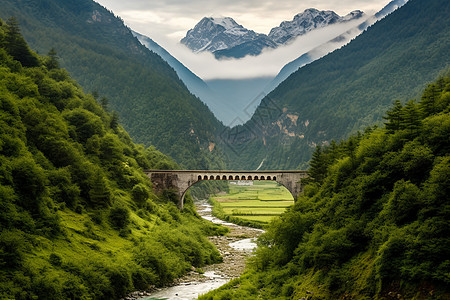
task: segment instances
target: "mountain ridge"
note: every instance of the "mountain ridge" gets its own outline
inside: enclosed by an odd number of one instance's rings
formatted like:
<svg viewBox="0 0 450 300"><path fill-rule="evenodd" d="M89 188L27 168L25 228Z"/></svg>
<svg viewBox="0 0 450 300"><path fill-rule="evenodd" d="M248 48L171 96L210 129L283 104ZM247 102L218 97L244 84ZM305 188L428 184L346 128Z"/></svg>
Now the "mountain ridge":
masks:
<svg viewBox="0 0 450 300"><path fill-rule="evenodd" d="M287 43L295 37L306 34L306 33L318 28L323 28L329 25L343 22L347 22L352 20L361 18L364 14L362 11L358 10L353 11L346 15L341 17L333 11L320 11L311 7L302 13L295 15L292 21L284 21L277 27L271 29L268 37L278 44L282 45Z"/></svg>
<svg viewBox="0 0 450 300"><path fill-rule="evenodd" d="M239 137L234 137L234 141L239 141L228 153L234 166L249 169L256 168L264 158L263 169L286 168L305 168L316 145L325 145L371 125L381 122L383 112L396 98L404 101L419 94L422 89L450 65L448 54L450 50L450 22L444 15L450 12L450 3L442 0L423 1L419 0L410 0L402 7L373 25L347 45L301 68L286 79L263 100L251 120L230 134L239 131ZM224 144L230 143L225 139Z"/></svg>
<svg viewBox="0 0 450 300"><path fill-rule="evenodd" d="M340 45L342 46L349 42L377 21L385 17L408 2L408 0L393 0L384 7L373 16L354 28L345 32L324 44L323 44L304 54L292 61L286 64L272 81L272 82L265 87L264 92L267 94L273 90L293 73L300 68L327 54L329 46L335 45ZM334 46L332 49L336 49L340 47Z"/></svg>
<svg viewBox="0 0 450 300"><path fill-rule="evenodd" d="M278 218L273 220L258 240L258 245L253 259L249 261L245 274L220 288L199 297L200 300L221 299L281 299L450 299L450 278L446 276L449 264L450 204L448 197L450 189L450 72L446 72L427 87L417 99L408 101L404 106L398 100L385 112L385 125L377 128L373 126L344 140L331 143L328 147L317 146L312 159L308 178L303 180L304 189L293 205Z"/></svg>
<svg viewBox="0 0 450 300"><path fill-rule="evenodd" d="M54 48L60 57L61 63L82 86L88 92L96 93L109 99L110 108L118 112L124 126L136 142L154 146L172 157L185 168L209 168L209 164L216 159L217 146L211 154L209 150L210 142L215 143L216 131L221 131L223 125L217 120L204 103L190 93L175 71L160 57L143 46L132 34L129 28L124 25L122 20L94 1L88 0L65 1L43 0L38 2L5 0L2 4L0 17L7 18L14 15L22 26L23 35L33 49L43 54ZM160 118L160 116L171 116L180 121L175 123L169 118ZM205 153L205 157L199 156L198 153Z"/></svg>
<svg viewBox="0 0 450 300"><path fill-rule="evenodd" d="M255 32L245 28L230 17L221 18L205 17L196 24L194 28L189 30L184 38L180 42L196 53L199 52L208 51L214 54L216 58L242 58L248 55L257 56L266 48L276 48L279 46L287 44L297 37L305 34L317 28L323 28L329 25L341 23L361 18L364 14L362 11L356 10L342 17L331 11L320 11L314 8L310 8L301 13L295 15L292 21L284 21L277 27L272 28L268 35Z"/></svg>

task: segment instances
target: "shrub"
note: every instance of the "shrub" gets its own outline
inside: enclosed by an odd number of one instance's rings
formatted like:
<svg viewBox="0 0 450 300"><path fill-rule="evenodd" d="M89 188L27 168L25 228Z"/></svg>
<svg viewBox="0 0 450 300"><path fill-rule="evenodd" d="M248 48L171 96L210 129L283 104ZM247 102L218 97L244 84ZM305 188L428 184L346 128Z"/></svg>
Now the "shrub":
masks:
<svg viewBox="0 0 450 300"><path fill-rule="evenodd" d="M148 288L151 285L155 284L157 281L157 276L153 271L146 269L138 267L133 272L131 276L134 288L140 290L144 290Z"/></svg>
<svg viewBox="0 0 450 300"><path fill-rule="evenodd" d="M77 140L84 143L91 137L96 134L102 137L105 133L105 130L102 121L98 116L91 112L87 110L81 108L77 108L65 114L64 117L74 128L77 135Z"/></svg>
<svg viewBox="0 0 450 300"><path fill-rule="evenodd" d="M149 198L150 196L150 192L148 188L148 187L141 183L140 183L136 185L135 185L132 190L132 197L133 199L139 207L142 207Z"/></svg>
<svg viewBox="0 0 450 300"><path fill-rule="evenodd" d="M62 290L63 298L66 299L87 299L86 297L89 293L86 287L83 283L81 279L73 274L69 273L65 274L65 282L63 283Z"/></svg>
<svg viewBox="0 0 450 300"><path fill-rule="evenodd" d="M390 196L383 213L386 213L388 218L392 221L399 225L405 224L405 223L413 221L417 218L417 214L420 207L420 202L419 198L420 191L418 187L410 182L402 180L396 182L393 191Z"/></svg>
<svg viewBox="0 0 450 300"><path fill-rule="evenodd" d="M53 266L60 267L62 264L62 258L58 255L54 253L51 253L49 257L49 261Z"/></svg>
<svg viewBox="0 0 450 300"><path fill-rule="evenodd" d="M13 268L17 268L21 266L23 262L26 248L29 246L22 232L17 230L11 231L7 230L3 230L0 234L0 269Z"/></svg>
<svg viewBox="0 0 450 300"><path fill-rule="evenodd" d="M126 269L122 267L117 267L115 268L110 268L108 271L108 277L114 292L114 297L115 299L124 297L130 290L131 292L132 284L130 275Z"/></svg>
<svg viewBox="0 0 450 300"><path fill-rule="evenodd" d="M128 209L124 207L114 207L110 209L109 219L112 226L116 229L124 229L130 222L130 214Z"/></svg>
<svg viewBox="0 0 450 300"><path fill-rule="evenodd" d="M44 170L39 166L36 163L31 157L22 157L13 162L12 174L15 188L21 195L19 203L24 208L35 214L38 213L41 197L46 189L46 180Z"/></svg>

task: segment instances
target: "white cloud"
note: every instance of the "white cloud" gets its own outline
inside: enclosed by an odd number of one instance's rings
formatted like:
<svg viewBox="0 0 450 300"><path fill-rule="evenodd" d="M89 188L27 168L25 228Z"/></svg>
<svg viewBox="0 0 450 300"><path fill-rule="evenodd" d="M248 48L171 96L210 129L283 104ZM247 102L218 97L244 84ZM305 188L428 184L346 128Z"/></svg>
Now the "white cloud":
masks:
<svg viewBox="0 0 450 300"><path fill-rule="evenodd" d="M366 12L375 11L380 9L391 1L389 0L304 0L300 1L296 0L248 0L244 1L240 0L193 0L189 1L181 0L131 0L127 1L119 0L96 0L101 4L112 10L132 25L132 20L125 17L124 13L133 11L144 12L151 12L153 16L163 16L164 22L181 18L189 18L193 22L179 22L180 26L177 31L186 31L191 28L204 16L216 16L220 15L233 17L237 22L248 28L258 32L267 33L272 27L277 26L284 20L291 20L294 15L303 11L304 9L313 7L318 9L327 10L333 10L342 16L353 10L359 9ZM148 23L157 23L157 19L148 19ZM147 32L144 34L152 34L152 32Z"/></svg>
<svg viewBox="0 0 450 300"><path fill-rule="evenodd" d="M323 10L333 10L339 14L344 15L356 9L362 10L369 14L379 10L387 4L390 0L288 0L243 0L193 0L189 1L181 0L96 0L101 4L110 9L117 15L123 18L126 24L134 30L153 39L200 77L204 79L223 78L247 78L265 76L274 76L286 64L306 52L344 32L349 24L334 25L332 30L317 30L299 38L289 46L278 48L272 51L267 51L258 57L248 57L238 60L217 61L211 53L194 54L178 42L203 16L229 16L248 29L267 34L271 28L278 26L283 20L292 20L293 16L307 8L312 7Z"/></svg>
<svg viewBox="0 0 450 300"><path fill-rule="evenodd" d="M260 56L250 56L240 59L229 59L219 60L215 59L213 54L206 52L195 54L183 45L178 43L175 47L170 47L170 40L160 44L164 47L171 50L171 54L184 64L193 72L205 80L211 79L242 78L249 78L269 76L275 76L284 65L322 44L327 42L342 33L360 24L364 21L360 19L342 24L332 25L324 29L318 29L298 38L292 44L274 49L265 50Z"/></svg>

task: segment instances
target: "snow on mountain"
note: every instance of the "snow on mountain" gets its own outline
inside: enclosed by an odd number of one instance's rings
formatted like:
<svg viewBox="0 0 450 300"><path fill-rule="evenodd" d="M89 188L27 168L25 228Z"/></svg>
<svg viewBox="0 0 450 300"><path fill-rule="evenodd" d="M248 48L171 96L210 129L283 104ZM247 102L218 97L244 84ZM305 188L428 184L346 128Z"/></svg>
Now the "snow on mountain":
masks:
<svg viewBox="0 0 450 300"><path fill-rule="evenodd" d="M375 15L378 19L386 16L404 5L409 1L407 0L393 0L380 11Z"/></svg>
<svg viewBox="0 0 450 300"><path fill-rule="evenodd" d="M342 22L347 22L352 20L362 18L360 17L364 16L364 12L360 10L356 10L351 12L345 16L342 17Z"/></svg>
<svg viewBox="0 0 450 300"><path fill-rule="evenodd" d="M347 15L342 17L332 11L320 11L311 7L302 13L297 14L292 21L285 21L281 23L279 27L276 27L271 30L268 37L278 44L281 45L285 44L298 36L303 35L315 29L326 27L326 26L343 22L347 22L362 17L364 13L358 10L352 12Z"/></svg>
<svg viewBox="0 0 450 300"><path fill-rule="evenodd" d="M257 77L242 79L218 79L203 81L156 43L147 37L134 33L144 45L159 55L171 65L192 93L201 99L225 125L233 125L245 123L249 119L262 98L268 94L295 71L345 44L375 22L405 4L409 0L394 0L375 15L362 17L360 21L356 16L360 14L359 10L342 17L345 21L355 19L353 23L344 23L340 25L346 28L345 32L339 34L322 44L318 44L314 49L306 52L299 52L298 57L284 66L276 77ZM228 49L217 50L213 53L218 57L243 57L247 54L258 56L257 50L266 47L265 42L271 42L274 48L279 46L265 35L265 39L260 38L240 44ZM206 26L210 26L210 32L218 31L231 33L242 32L246 33L246 29L235 22L230 18L204 18L198 25L202 22ZM213 43L204 30L203 35L207 41L197 47L199 49ZM303 36L286 47L295 47L298 42L308 37ZM275 52L284 49L279 47ZM196 34L200 35L198 27ZM246 68L244 63L241 68Z"/></svg>
<svg viewBox="0 0 450 300"><path fill-rule="evenodd" d="M239 27L239 26L233 19L229 17L224 17L226 18L210 18L212 22L216 24L217 25L224 27L227 30L231 30L234 28Z"/></svg>
<svg viewBox="0 0 450 300"><path fill-rule="evenodd" d="M331 40L302 55L284 66L270 84L265 87L263 94L268 94L278 86L282 82L289 77L289 76L300 68L322 57L336 49L350 42L350 41L376 22L406 4L409 0L394 0L389 3L381 10L374 15L368 18L363 22L357 26L343 33ZM346 16L342 18L346 21L357 19L363 16L363 12L357 10L350 13Z"/></svg>
<svg viewBox="0 0 450 300"><path fill-rule="evenodd" d="M270 31L269 35L261 34L245 28L230 17L219 18L209 17L204 17L192 30L191 28L180 42L195 52L209 51L215 54L216 58L227 57L241 58L247 55L251 55L255 56L260 54L264 48L275 48L286 43L299 36L318 28L322 28L332 24L350 21L361 17L365 14L359 10L351 12L347 15L342 17L331 11L320 11L311 7L302 13L296 15L292 21L285 21Z"/></svg>
<svg viewBox="0 0 450 300"><path fill-rule="evenodd" d="M188 31L186 37L181 40L181 43L185 45L195 52L209 51L212 52L225 49L229 49L237 45L256 39L261 35L245 28L241 25L237 24L233 19L228 17L222 18L205 17L192 29Z"/></svg>

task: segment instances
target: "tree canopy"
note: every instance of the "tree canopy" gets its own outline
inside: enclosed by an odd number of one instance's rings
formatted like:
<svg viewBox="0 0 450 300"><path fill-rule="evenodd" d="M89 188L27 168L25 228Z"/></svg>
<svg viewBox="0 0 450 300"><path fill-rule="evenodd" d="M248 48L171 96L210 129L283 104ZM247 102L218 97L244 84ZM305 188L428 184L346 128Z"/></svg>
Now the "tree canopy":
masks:
<svg viewBox="0 0 450 300"><path fill-rule="evenodd" d="M248 272L240 278L217 290L198 299L306 299L389 299L395 297L405 299L446 299L450 297L450 280L448 276L450 251L450 149L450 78L447 74L426 88L419 102L408 101L404 106L397 102L387 112L385 118L387 122L384 128L368 127L363 134L357 134L339 143L333 143L328 147L317 147L311 162L311 177L293 206L277 220L273 221L258 242L259 247L249 266Z"/></svg>
<svg viewBox="0 0 450 300"><path fill-rule="evenodd" d="M48 56L38 56L26 46L15 22L4 23L0 19L0 299L120 299L131 291L168 283L195 267L220 261L220 254L206 238L206 234L223 234L226 229L202 221L194 211L190 196L182 213L171 199L153 193L151 180L144 174L143 169L173 169L179 167L174 161L151 146L147 147L133 143L127 132L123 129L115 112L105 111L93 95L85 94L80 87L69 75L67 71L58 67L58 54L51 49Z"/></svg>

